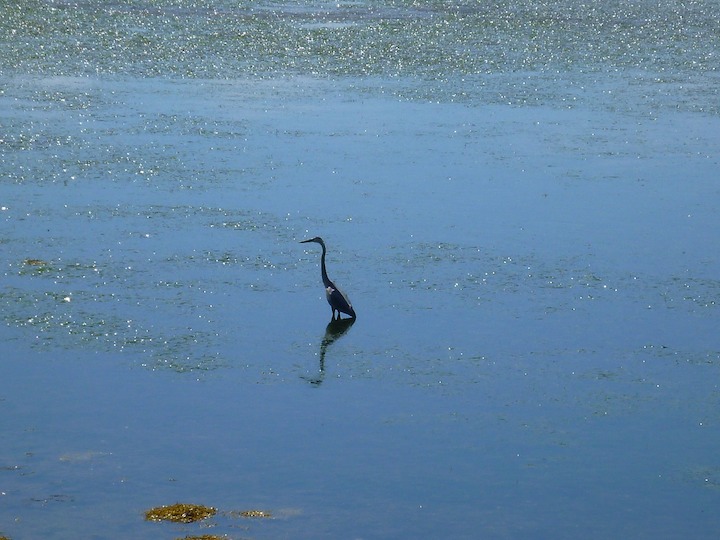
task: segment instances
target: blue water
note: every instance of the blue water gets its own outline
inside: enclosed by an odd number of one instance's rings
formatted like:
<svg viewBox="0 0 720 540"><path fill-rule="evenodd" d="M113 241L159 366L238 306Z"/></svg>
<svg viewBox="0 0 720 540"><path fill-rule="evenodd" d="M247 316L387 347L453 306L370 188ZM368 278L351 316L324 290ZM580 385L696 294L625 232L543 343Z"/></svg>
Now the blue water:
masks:
<svg viewBox="0 0 720 540"><path fill-rule="evenodd" d="M0 533L10 538L180 538L196 533L235 538L715 538L720 529L718 439L719 212L718 13L715 3L571 3L496 2L485 5L395 2L244 4L221 2L40 2L0 8L0 220L2 351L0 358ZM325 237L330 277L348 292L359 317L353 325L333 334L320 278L318 246L298 241L318 235ZM179 501L217 507L220 514L205 524L145 523L146 509ZM272 512L273 519L243 519L238 513L252 508Z"/></svg>

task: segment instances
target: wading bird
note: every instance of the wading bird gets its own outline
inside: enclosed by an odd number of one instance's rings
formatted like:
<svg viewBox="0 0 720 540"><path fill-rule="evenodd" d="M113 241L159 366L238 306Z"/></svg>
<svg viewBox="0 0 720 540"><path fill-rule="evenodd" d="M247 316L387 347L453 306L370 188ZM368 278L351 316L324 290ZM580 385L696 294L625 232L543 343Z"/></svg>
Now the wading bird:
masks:
<svg viewBox="0 0 720 540"><path fill-rule="evenodd" d="M354 319L356 316L355 312L348 298L328 277L326 270L326 265L325 261L326 255L326 247L324 241L319 237L314 238L302 241L299 243L309 243L311 242L320 244L322 248L321 263L321 270L322 280L325 287L326 298L332 310L332 318L335 319L335 314L337 311L337 319L341 318L340 313L345 313Z"/></svg>

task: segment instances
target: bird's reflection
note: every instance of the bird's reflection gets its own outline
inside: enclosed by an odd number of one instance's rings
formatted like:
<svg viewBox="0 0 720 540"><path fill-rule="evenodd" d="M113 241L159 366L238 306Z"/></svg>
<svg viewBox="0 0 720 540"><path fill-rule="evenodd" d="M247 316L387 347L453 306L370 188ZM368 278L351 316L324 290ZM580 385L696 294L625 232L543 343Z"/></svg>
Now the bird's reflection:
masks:
<svg viewBox="0 0 720 540"><path fill-rule="evenodd" d="M355 322L356 318L347 318L343 319L334 319L327 325L324 337L320 345L319 360L319 368L316 377L306 377L309 383L315 386L321 385L324 380L325 372L325 357L328 347L347 332Z"/></svg>

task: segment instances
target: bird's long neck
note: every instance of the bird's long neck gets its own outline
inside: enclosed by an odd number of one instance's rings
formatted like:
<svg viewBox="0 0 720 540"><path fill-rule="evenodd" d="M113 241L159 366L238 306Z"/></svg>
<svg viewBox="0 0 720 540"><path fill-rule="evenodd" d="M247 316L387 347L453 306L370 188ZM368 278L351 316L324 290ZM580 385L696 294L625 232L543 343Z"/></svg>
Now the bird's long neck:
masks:
<svg viewBox="0 0 720 540"><path fill-rule="evenodd" d="M321 269L322 279L325 287L331 287L333 283L329 280L326 269L326 248L324 244L321 244L322 248L321 263Z"/></svg>

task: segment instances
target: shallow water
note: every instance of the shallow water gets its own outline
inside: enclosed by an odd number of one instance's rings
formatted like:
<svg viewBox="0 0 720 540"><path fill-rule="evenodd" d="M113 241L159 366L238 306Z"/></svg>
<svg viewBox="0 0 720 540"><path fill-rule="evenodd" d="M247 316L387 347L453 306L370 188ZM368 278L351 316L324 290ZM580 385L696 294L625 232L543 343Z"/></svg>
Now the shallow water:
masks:
<svg viewBox="0 0 720 540"><path fill-rule="evenodd" d="M210 532L235 538L613 538L715 538L720 471L717 455L720 273L717 171L720 148L716 68L718 16L711 2L669 5L494 3L486 7L398 2L253 4L32 2L25 9L3 8L0 169L2 368L0 403L4 443L0 451L0 533L12 537L173 538ZM326 328L330 315L319 280L319 246L297 243L318 234L327 241L329 274L351 295L359 320L338 335ZM179 501L216 506L221 512L208 526L144 523L145 509ZM254 508L271 511L275 519L245 520L236 513Z"/></svg>

